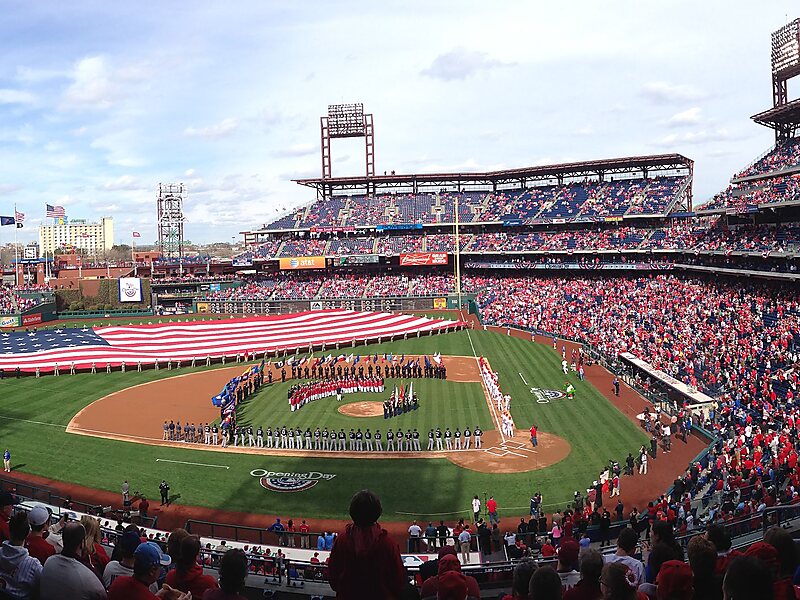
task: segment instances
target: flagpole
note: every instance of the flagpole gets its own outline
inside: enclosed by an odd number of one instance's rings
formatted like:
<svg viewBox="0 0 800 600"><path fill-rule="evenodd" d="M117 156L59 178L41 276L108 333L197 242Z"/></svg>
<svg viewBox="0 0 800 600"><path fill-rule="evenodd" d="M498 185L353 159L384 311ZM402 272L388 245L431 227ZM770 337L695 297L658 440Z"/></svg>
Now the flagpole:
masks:
<svg viewBox="0 0 800 600"><path fill-rule="evenodd" d="M132 243L131 246L131 257L132 261L134 264L134 277L138 276L138 268L137 263L135 259L135 238L132 231L131 238Z"/></svg>
<svg viewBox="0 0 800 600"><path fill-rule="evenodd" d="M15 264L15 285L19 285L19 258L18 254L17 231L18 227L17 218L17 214L16 204L14 204L14 234Z"/></svg>

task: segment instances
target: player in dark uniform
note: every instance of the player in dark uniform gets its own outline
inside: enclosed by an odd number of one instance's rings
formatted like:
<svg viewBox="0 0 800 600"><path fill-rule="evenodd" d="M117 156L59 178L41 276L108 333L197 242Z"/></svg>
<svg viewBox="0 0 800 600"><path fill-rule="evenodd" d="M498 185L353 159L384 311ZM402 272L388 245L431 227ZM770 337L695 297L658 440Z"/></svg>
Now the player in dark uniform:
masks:
<svg viewBox="0 0 800 600"><path fill-rule="evenodd" d="M387 428L386 439L386 449L387 451L394 450L394 434L391 429L390 427L388 430Z"/></svg>

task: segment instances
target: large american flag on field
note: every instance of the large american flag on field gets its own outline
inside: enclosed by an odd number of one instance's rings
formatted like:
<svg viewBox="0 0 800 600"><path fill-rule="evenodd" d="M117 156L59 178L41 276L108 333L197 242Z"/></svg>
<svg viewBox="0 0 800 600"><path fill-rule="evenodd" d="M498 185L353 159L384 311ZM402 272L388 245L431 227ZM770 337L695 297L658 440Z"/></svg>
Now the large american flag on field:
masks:
<svg viewBox="0 0 800 600"><path fill-rule="evenodd" d="M326 310L275 316L172 323L98 327L78 329L72 328L6 333L0 334L0 368L13 371L18 367L23 371L52 371L58 363L59 370L68 369L73 362L76 369L105 368L108 363L117 368L123 362L130 366L140 362L144 365L157 362L203 360L208 356L218 359L224 355L230 358L239 353L261 354L265 352L307 350L309 345L333 347L336 343L347 345L356 342L383 340L421 333L452 330L464 326L462 322L400 314L338 310Z"/></svg>

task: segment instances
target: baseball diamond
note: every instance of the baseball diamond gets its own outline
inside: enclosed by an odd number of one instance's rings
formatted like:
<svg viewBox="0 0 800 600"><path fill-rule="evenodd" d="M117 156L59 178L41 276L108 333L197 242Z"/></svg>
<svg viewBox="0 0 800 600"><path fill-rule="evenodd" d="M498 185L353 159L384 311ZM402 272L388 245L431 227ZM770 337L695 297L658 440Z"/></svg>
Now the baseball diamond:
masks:
<svg viewBox="0 0 800 600"><path fill-rule="evenodd" d="M0 600L328 598L351 600L781 599L800 596L800 330L800 98L800 24L774 3L636 3L635 7L572 3L461 3L451 11L432 3L357 6L353 3L201 2L179 11L170 3L75 3L66 10L56 3L12 2L0 23L3 162L0 171L0 433Z"/></svg>

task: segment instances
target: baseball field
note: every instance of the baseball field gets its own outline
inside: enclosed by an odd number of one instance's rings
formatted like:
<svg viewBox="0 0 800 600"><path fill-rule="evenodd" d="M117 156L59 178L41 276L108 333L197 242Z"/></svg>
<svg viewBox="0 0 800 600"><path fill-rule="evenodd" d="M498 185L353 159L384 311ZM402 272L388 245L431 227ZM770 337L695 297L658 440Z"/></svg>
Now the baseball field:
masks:
<svg viewBox="0 0 800 600"><path fill-rule="evenodd" d="M134 386L142 398L136 419L147 423L152 413L152 438L160 438L163 418L158 406L171 400L146 384L179 376L179 386L197 374L221 367L119 373L121 372L3 379L0 383L4 406L0 421L0 445L10 449L15 471L115 492L126 478L132 488L157 499L159 481L167 479L178 504L254 513L326 518L347 518L347 506L353 491L366 487L377 491L383 499L385 520L466 515L473 495L493 494L503 510L525 513L531 493L542 491L547 505L554 506L569 500L576 489L584 489L610 459L621 460L647 440L644 434L590 383L562 373L560 353L545 345L493 332L465 330L447 334L353 348L357 354L432 355L436 353L473 362L475 356L485 356L498 374L502 391L512 396L511 411L523 445L527 429L535 422L547 440L548 434L566 449L554 464L520 472L503 472L502 463L520 452L536 461L535 453L499 448L490 456L489 467L475 468L444 456L389 458L341 457L335 453L325 456L263 455L230 451L208 451L199 446L162 446L114 439L66 432L74 416L97 400ZM394 427L419 428L424 450L429 427L482 427L490 441L495 422L479 382L413 380L420 399L420 409L387 422ZM352 417L338 410L350 403L383 401L384 395L362 393L346 396L340 405L334 398L321 399L290 416L286 400L289 381L263 388L240 408L242 421L273 428L277 425L378 428L385 431L384 417ZM325 474L312 488L290 493L266 489L259 482L263 472ZM549 391L563 390L567 379L576 387L576 399L569 400ZM198 407L209 409L212 390L196 396ZM386 379L387 391L401 381Z"/></svg>

